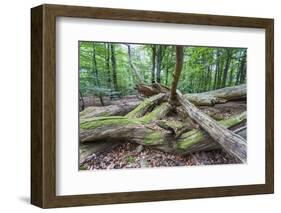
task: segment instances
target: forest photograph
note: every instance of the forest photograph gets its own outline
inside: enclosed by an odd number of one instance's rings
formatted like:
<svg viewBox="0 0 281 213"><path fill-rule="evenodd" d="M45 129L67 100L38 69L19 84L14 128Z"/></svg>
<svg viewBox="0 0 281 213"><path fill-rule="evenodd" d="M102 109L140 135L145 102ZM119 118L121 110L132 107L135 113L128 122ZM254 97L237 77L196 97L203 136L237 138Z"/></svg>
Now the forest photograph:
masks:
<svg viewBox="0 0 281 213"><path fill-rule="evenodd" d="M247 163L247 48L235 47L215 47L149 44L119 43L88 41L78 41L79 57L79 112L79 170L97 170L164 167L239 164Z"/></svg>

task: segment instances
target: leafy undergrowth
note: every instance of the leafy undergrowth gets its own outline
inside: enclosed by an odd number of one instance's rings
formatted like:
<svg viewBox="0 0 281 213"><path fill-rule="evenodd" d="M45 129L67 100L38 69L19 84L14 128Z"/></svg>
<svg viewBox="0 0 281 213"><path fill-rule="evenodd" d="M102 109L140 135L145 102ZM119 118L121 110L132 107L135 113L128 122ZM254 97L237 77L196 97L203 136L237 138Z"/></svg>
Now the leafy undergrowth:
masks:
<svg viewBox="0 0 281 213"><path fill-rule="evenodd" d="M108 152L97 155L93 155L88 161L79 166L81 170L115 169L136 168L168 167L183 166L215 165L220 164L235 164L240 162L222 150L218 150L199 152L190 155L184 156L176 154L170 154L157 150L153 149L132 143L123 143L114 148Z"/></svg>

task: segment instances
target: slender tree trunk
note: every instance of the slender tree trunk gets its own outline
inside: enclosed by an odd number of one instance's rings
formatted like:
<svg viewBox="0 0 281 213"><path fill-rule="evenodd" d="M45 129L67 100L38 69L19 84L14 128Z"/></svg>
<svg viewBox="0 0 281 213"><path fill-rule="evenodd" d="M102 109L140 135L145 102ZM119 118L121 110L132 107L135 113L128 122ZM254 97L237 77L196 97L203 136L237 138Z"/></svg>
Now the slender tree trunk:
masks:
<svg viewBox="0 0 281 213"><path fill-rule="evenodd" d="M244 83L246 79L246 65L244 65L244 69L242 71L241 75L240 84Z"/></svg>
<svg viewBox="0 0 281 213"><path fill-rule="evenodd" d="M161 83L161 71L162 55L162 46L160 45L158 45L157 52L157 57L156 72L156 81L157 83Z"/></svg>
<svg viewBox="0 0 281 213"><path fill-rule="evenodd" d="M181 46L177 46L176 49L176 64L175 69L173 74L173 78L171 88L170 101L171 103L175 102L176 98L176 94L177 86L180 76L182 70L183 62L183 47Z"/></svg>
<svg viewBox="0 0 281 213"><path fill-rule="evenodd" d="M166 69L166 74L165 78L166 76L165 81L165 85L169 85L168 84L169 70L170 71L168 67Z"/></svg>
<svg viewBox="0 0 281 213"><path fill-rule="evenodd" d="M156 45L152 45L152 63L151 78L151 83L155 83L155 66L156 62L155 64L156 56Z"/></svg>
<svg viewBox="0 0 281 213"><path fill-rule="evenodd" d="M118 88L117 75L116 64L115 51L114 44L111 44L111 56L112 70L113 80L114 90L116 90L117 92Z"/></svg>
<svg viewBox="0 0 281 213"><path fill-rule="evenodd" d="M245 69L246 65L246 52L244 52L242 58L241 63L240 61L238 72L236 76L236 80L235 84L237 85L241 83L244 83L240 81L242 80L240 79L244 78L240 76L244 75L242 74Z"/></svg>
<svg viewBox="0 0 281 213"><path fill-rule="evenodd" d="M231 61L231 57L232 53L231 55L232 51L228 49L227 50L227 57L226 62L223 73L222 87L225 87L226 86L227 76Z"/></svg>
<svg viewBox="0 0 281 213"><path fill-rule="evenodd" d="M106 45L105 43L106 47L106 62L107 78L107 84L108 88L112 89L111 88L111 79L110 64L110 48L109 44Z"/></svg>
<svg viewBox="0 0 281 213"><path fill-rule="evenodd" d="M96 54L94 42L93 42L92 46L93 50L92 59L92 69L95 74L95 84L99 89L101 88L99 78L99 72L98 70L96 58ZM104 104L101 92L99 91L98 90L98 94L97 94L99 98L100 102L102 105L103 107L104 105Z"/></svg>
<svg viewBox="0 0 281 213"><path fill-rule="evenodd" d="M218 74L217 84L216 89L217 89L221 88L222 80L223 65L222 61L219 67Z"/></svg>
<svg viewBox="0 0 281 213"><path fill-rule="evenodd" d="M134 74L135 75L138 82L139 83L143 83L143 79L135 67L132 61L131 54L131 48L129 44L127 45L128 51L128 61L131 68Z"/></svg>
<svg viewBox="0 0 281 213"><path fill-rule="evenodd" d="M240 84L244 83L246 78L246 71L247 67L246 62L246 51L244 54L243 61L244 59L243 63L243 67L241 69L241 73Z"/></svg>
<svg viewBox="0 0 281 213"><path fill-rule="evenodd" d="M233 85L232 84L233 79L233 75L234 69L231 68L229 76L228 85L229 86ZM230 67L231 67L231 66L230 65Z"/></svg>
<svg viewBox="0 0 281 213"><path fill-rule="evenodd" d="M204 91L206 91L210 88L209 87L211 80L210 76L211 72L210 65L208 65L207 72L205 80Z"/></svg>
<svg viewBox="0 0 281 213"><path fill-rule="evenodd" d="M81 103L80 107L80 111L83 111L85 108L84 98L82 93L80 89L79 90L79 94L80 98L79 98Z"/></svg>
<svg viewBox="0 0 281 213"><path fill-rule="evenodd" d="M215 73L214 82L213 86L213 90L217 89L218 79L219 65L219 50L217 50L216 53L216 58Z"/></svg>

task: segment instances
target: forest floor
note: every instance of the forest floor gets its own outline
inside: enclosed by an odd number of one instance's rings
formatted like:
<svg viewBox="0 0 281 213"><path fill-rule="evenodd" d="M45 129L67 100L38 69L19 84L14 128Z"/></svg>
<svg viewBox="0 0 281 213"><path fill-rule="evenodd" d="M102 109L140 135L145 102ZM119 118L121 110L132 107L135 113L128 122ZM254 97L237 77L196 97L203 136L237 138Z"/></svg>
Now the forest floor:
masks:
<svg viewBox="0 0 281 213"><path fill-rule="evenodd" d="M81 167L81 169L89 170L106 169L113 169L136 168L166 167L183 166L213 165L220 164L236 164L241 162L222 150L218 150L199 152L192 154L184 156L179 154L172 154L163 152L159 150L152 149L141 145L130 143L124 143L120 144L108 152L97 155L92 156L90 160L84 163Z"/></svg>

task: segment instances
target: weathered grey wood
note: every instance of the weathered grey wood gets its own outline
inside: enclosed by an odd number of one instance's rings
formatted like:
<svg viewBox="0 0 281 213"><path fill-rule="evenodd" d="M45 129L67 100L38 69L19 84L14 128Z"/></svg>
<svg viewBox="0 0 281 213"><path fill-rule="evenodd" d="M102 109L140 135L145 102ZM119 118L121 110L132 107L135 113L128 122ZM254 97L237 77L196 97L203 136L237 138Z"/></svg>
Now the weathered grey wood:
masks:
<svg viewBox="0 0 281 213"><path fill-rule="evenodd" d="M199 93L195 93L185 94L184 97L185 98L190 101L197 106L212 106L216 104L218 104L225 103L229 101L242 100L246 100L247 93L246 88L246 84L242 84L237 86L227 87L220 89L207 92ZM142 84L138 85L137 88L138 92L144 95L145 96L152 96L161 93L170 93L170 89L167 87L163 85L155 83L150 85Z"/></svg>
<svg viewBox="0 0 281 213"><path fill-rule="evenodd" d="M129 101L118 103L120 104L105 106L101 107L93 106L88 107L80 113L80 119L84 119L94 117L106 116L125 115L136 108L140 103L140 101L132 100L134 101Z"/></svg>
<svg viewBox="0 0 281 213"><path fill-rule="evenodd" d="M246 140L245 140L240 136L234 133L221 125L213 119L199 110L198 108L185 98L183 96L178 90L177 92L177 96L179 101L184 108L187 112L189 116L201 126L210 136L222 146L225 151L241 160L245 164L247 160L247 147Z"/></svg>
<svg viewBox="0 0 281 213"><path fill-rule="evenodd" d="M226 102L236 100L246 100L247 91L246 84L241 84L243 85L233 86L211 91L202 93L189 94L185 94L184 97L185 98L194 104L198 106L202 106L204 105L211 106L215 104L225 103Z"/></svg>

